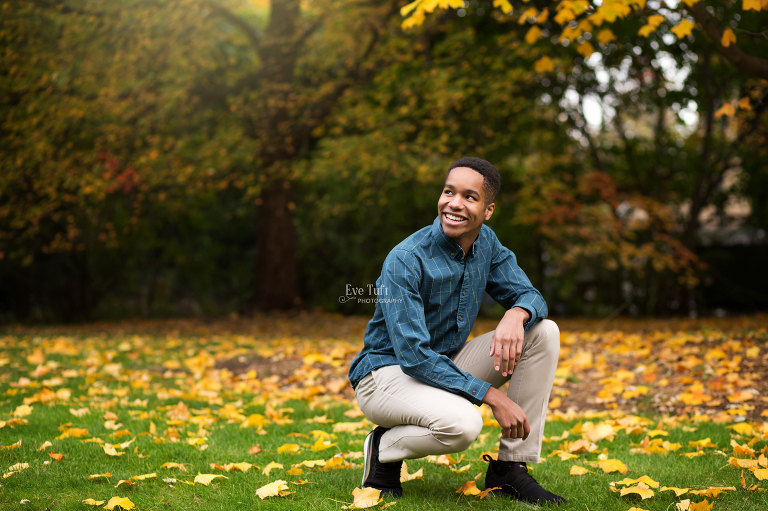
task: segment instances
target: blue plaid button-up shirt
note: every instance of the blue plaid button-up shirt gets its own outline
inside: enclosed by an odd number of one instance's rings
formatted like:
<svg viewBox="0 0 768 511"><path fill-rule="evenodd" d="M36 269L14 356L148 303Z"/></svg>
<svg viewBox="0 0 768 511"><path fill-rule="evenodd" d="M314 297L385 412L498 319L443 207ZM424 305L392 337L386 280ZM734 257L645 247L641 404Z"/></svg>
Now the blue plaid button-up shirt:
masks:
<svg viewBox="0 0 768 511"><path fill-rule="evenodd" d="M365 332L363 349L350 365L349 378L354 388L369 372L380 367L399 364L405 373L425 383L463 396L476 404L480 404L491 385L459 369L450 358L465 342L472 329L485 291L505 308L522 307L532 316L525 326L526 331L547 315L547 307L543 298L517 264L515 254L501 244L493 231L484 224L467 257L457 242L445 234L438 216L432 225L419 230L399 244L388 254L376 285L378 289L375 313Z"/></svg>

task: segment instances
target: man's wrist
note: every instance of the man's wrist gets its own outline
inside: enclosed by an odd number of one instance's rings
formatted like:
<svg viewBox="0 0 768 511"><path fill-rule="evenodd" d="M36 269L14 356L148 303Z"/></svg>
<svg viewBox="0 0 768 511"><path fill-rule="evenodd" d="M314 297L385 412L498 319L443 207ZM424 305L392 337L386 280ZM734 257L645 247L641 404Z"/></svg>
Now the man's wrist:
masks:
<svg viewBox="0 0 768 511"><path fill-rule="evenodd" d="M522 321L523 324L527 323L531 318L531 313L527 310L521 307L516 306L509 310L507 312L505 315L510 315L510 317L519 317Z"/></svg>

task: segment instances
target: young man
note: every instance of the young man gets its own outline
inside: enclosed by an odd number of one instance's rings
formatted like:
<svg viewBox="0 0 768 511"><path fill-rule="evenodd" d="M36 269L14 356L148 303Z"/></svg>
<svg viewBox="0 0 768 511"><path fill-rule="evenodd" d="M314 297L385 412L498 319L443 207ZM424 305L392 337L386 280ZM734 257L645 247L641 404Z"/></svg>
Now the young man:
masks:
<svg viewBox="0 0 768 511"><path fill-rule="evenodd" d="M538 463L549 394L553 383L559 352L559 331L554 322L545 319L548 307L519 266L513 253L501 245L493 231L483 224L492 217L501 180L497 169L485 160L470 157L459 159L450 166L438 204L438 218L397 245L387 256L376 288L386 289L365 332L364 348L351 364L349 376L362 412L377 425L364 442L364 472L362 486L380 489L383 495L402 496L400 477L402 460L465 451L479 435L483 420L474 405L488 404L501 427L498 461L485 457L490 463L485 479L485 488L499 487L513 498L540 504L564 504L566 500L544 489L528 473L526 462ZM485 291L508 310L496 329L465 343L473 325ZM507 395L497 389L509 381Z"/></svg>

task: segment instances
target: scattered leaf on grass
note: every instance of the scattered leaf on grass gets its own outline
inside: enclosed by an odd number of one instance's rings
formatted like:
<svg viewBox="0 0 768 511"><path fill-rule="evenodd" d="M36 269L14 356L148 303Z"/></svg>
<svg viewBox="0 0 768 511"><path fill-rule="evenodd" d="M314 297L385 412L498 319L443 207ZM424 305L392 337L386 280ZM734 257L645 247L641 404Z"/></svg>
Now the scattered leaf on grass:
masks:
<svg viewBox="0 0 768 511"><path fill-rule="evenodd" d="M268 497L283 496L291 494L292 492L286 491L288 490L287 481L279 480L272 483L270 483L260 488L256 491L256 495L260 497L262 500Z"/></svg>
<svg viewBox="0 0 768 511"><path fill-rule="evenodd" d="M458 489L455 493L462 493L465 495L477 495L482 492L477 486L475 481L466 481L462 487Z"/></svg>
<svg viewBox="0 0 768 511"><path fill-rule="evenodd" d="M136 480L143 480L157 477L157 473L150 473L152 474L138 475L132 476L131 479Z"/></svg>
<svg viewBox="0 0 768 511"><path fill-rule="evenodd" d="M89 498L82 501L82 502L88 505L97 506L104 504L105 501L98 501L91 498Z"/></svg>
<svg viewBox="0 0 768 511"><path fill-rule="evenodd" d="M198 474L194 480L195 483L199 483L208 486L213 479L221 477L229 479L227 476L210 474Z"/></svg>
<svg viewBox="0 0 768 511"><path fill-rule="evenodd" d="M380 497L381 490L373 488L355 488L352 493L354 497L353 503L349 506L342 506L343 509L362 509L375 506L383 500Z"/></svg>
<svg viewBox="0 0 768 511"><path fill-rule="evenodd" d="M116 496L111 498L104 508L110 510L114 510L117 506L127 511L132 509L136 506L127 498Z"/></svg>
<svg viewBox="0 0 768 511"><path fill-rule="evenodd" d="M479 492L476 496L476 497L481 499L485 498L488 494L495 490L498 490L502 488L500 487L492 487L494 488L489 488L485 490Z"/></svg>
<svg viewBox="0 0 768 511"><path fill-rule="evenodd" d="M654 492L648 486L643 483L639 483L637 486L627 487L620 490L620 496L624 496L628 494L636 494L640 496L644 500L650 498L654 496Z"/></svg>
<svg viewBox="0 0 768 511"><path fill-rule="evenodd" d="M297 444L285 444L277 448L278 455L279 454L287 453L291 454L295 454L299 452L300 446Z"/></svg>
<svg viewBox="0 0 768 511"><path fill-rule="evenodd" d="M107 478L111 477L111 473L107 472L108 473L89 475L89 479L103 478Z"/></svg>
<svg viewBox="0 0 768 511"><path fill-rule="evenodd" d="M251 446L248 452L249 455L254 455L259 453L263 451L262 450L258 444Z"/></svg>
<svg viewBox="0 0 768 511"><path fill-rule="evenodd" d="M686 493L691 489L689 488L684 488L670 487L662 486L659 491L674 491L677 497L678 496L679 496Z"/></svg>
<svg viewBox="0 0 768 511"><path fill-rule="evenodd" d="M753 473L753 474L757 479L762 480L768 480L768 469L757 469L751 472Z"/></svg>
<svg viewBox="0 0 768 511"><path fill-rule="evenodd" d="M722 493L726 491L736 491L736 487L712 487L702 490L690 490L690 493L697 495L702 495L710 497L715 497Z"/></svg>
<svg viewBox="0 0 768 511"><path fill-rule="evenodd" d="M274 462L271 462L262 470L262 474L269 476L272 469L279 468L279 469L283 469L284 468L282 464Z"/></svg>
<svg viewBox="0 0 768 511"><path fill-rule="evenodd" d="M3 451L4 450L7 450L19 448L21 447L21 440L20 440L15 443L7 446L2 446Z"/></svg>
<svg viewBox="0 0 768 511"><path fill-rule="evenodd" d="M401 468L400 479L401 483L409 481L416 479L420 479L423 480L423 468L421 468L412 474L408 473L407 465L404 461Z"/></svg>
<svg viewBox="0 0 768 511"><path fill-rule="evenodd" d="M287 475L301 475L303 474L303 470L297 467L297 466L293 466L288 470L286 472Z"/></svg>
<svg viewBox="0 0 768 511"><path fill-rule="evenodd" d="M570 475L584 475L588 473L592 473L592 472L585 468L577 465L573 465L570 470Z"/></svg>
<svg viewBox="0 0 768 511"><path fill-rule="evenodd" d="M620 481L616 481L615 484L620 485L628 486L634 484L643 483L651 488L659 488L659 482L655 481L648 476L644 475L637 479L626 478Z"/></svg>
<svg viewBox="0 0 768 511"><path fill-rule="evenodd" d="M65 456L62 454L56 453L52 451L48 453L49 456L57 461L61 461Z"/></svg>
<svg viewBox="0 0 768 511"><path fill-rule="evenodd" d="M184 465L180 463L171 462L167 462L162 465L161 464L161 468L166 468L170 469L173 468L177 468L181 470L186 472L187 470L184 466Z"/></svg>
<svg viewBox="0 0 768 511"><path fill-rule="evenodd" d="M39 450L43 450L47 448L48 447L52 447L52 443L50 441L46 441L37 449Z"/></svg>

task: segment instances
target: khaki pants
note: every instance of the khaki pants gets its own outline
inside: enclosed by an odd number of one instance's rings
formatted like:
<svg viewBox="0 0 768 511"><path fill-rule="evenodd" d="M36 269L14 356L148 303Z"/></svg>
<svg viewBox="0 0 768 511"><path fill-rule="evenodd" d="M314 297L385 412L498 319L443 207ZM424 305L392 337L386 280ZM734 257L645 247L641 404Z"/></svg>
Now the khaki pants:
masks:
<svg viewBox="0 0 768 511"><path fill-rule="evenodd" d="M481 431L483 421L478 409L466 398L421 382L407 375L397 365L377 368L361 380L355 391L359 406L368 419L376 424L389 429L381 438L379 449L379 460L386 463L406 459L414 459L426 456L461 452L469 448ZM504 377L493 366L493 357L488 356L493 332L489 332L467 342L451 359L459 368L497 388L509 381L508 397L520 406L527 416L531 431L527 440L500 438L499 460L539 463L541 446L548 401L554 379L559 353L559 329L553 321L545 319L526 332L521 357L511 376Z"/></svg>

